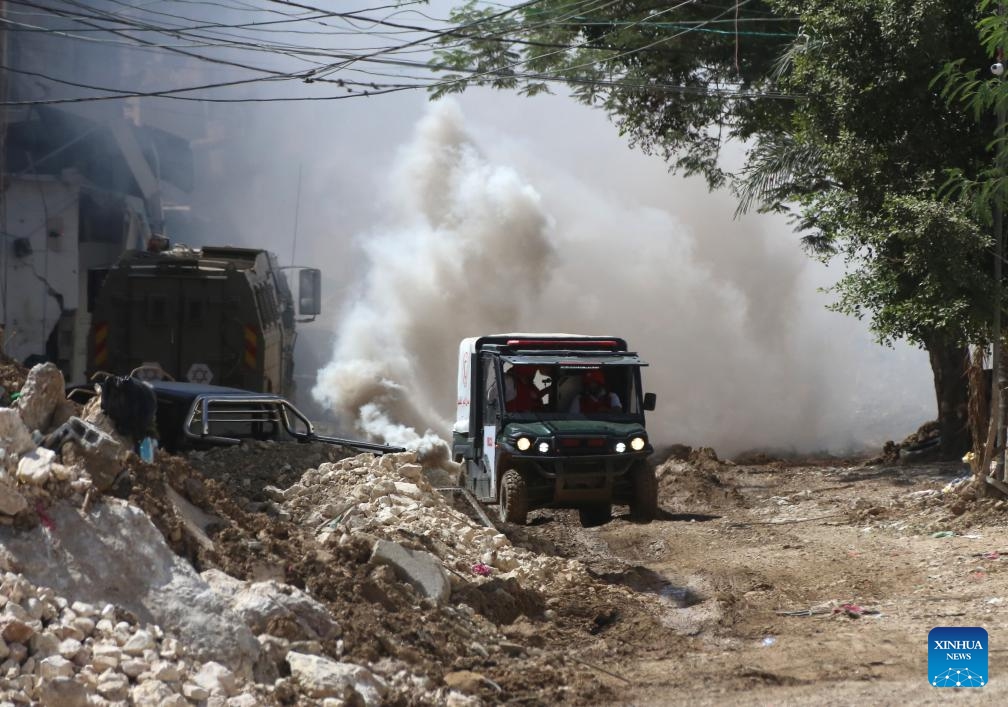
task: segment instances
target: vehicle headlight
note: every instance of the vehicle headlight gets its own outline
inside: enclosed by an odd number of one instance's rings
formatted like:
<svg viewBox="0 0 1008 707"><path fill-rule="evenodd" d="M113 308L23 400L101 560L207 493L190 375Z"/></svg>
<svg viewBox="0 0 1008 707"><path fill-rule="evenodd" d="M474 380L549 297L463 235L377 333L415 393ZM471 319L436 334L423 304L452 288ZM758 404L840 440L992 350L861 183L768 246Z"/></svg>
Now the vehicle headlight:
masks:
<svg viewBox="0 0 1008 707"><path fill-rule="evenodd" d="M528 437L521 437L517 439L516 445L517 449L521 451L526 451L530 449L532 442Z"/></svg>
<svg viewBox="0 0 1008 707"><path fill-rule="evenodd" d="M550 447L548 442L542 441L538 446L538 451L543 454L549 453Z"/></svg>
<svg viewBox="0 0 1008 707"><path fill-rule="evenodd" d="M627 447L626 443L621 441L621 442L616 443L615 448L616 453L623 453L626 451Z"/></svg>
<svg viewBox="0 0 1008 707"><path fill-rule="evenodd" d="M644 449L646 442L644 438L639 436L632 438L630 444L631 448L635 451L640 451Z"/></svg>

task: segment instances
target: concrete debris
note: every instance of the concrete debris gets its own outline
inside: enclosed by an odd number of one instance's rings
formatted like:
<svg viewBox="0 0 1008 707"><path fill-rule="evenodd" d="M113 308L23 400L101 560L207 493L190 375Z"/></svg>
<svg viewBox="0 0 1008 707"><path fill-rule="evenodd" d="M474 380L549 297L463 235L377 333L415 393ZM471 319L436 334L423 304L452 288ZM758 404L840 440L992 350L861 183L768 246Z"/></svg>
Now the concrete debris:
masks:
<svg viewBox="0 0 1008 707"><path fill-rule="evenodd" d="M157 626L142 626L118 607L107 605L100 611L81 602L70 602L50 589L38 587L19 574L7 573L0 578L0 598L5 604L0 622L6 653L0 678L0 699L3 703L81 706L130 701L134 704L189 705L189 699L206 700L213 694L229 697L240 692L233 673L217 662L203 663L188 655L164 658L164 653L175 654L172 642ZM81 624L86 612L99 621ZM81 639L59 638L69 634L80 635ZM19 618L33 615L41 617L27 621ZM212 688L200 687L200 681L211 684Z"/></svg>
<svg viewBox="0 0 1008 707"><path fill-rule="evenodd" d="M472 566L478 563L492 569L493 578L504 581L512 579L529 588L539 589L558 582L574 586L587 580L583 566L576 561L541 555L514 546L494 528L487 528L457 509L428 482L413 452L380 456L360 455L332 463L327 463L305 473L299 482L284 490L284 508L290 512L295 523L317 528L318 541L323 544L330 540L343 543L355 536L368 535L398 543L403 535L424 540L424 551L435 556L439 564L450 572L485 580L472 574ZM402 578L408 579L410 572L400 568ZM433 595L444 596L439 588Z"/></svg>
<svg viewBox="0 0 1008 707"><path fill-rule="evenodd" d="M133 444L131 440L117 431L111 418L102 410L100 396L95 396L85 404L81 414L81 419L103 432L121 445L126 449L131 449Z"/></svg>
<svg viewBox="0 0 1008 707"><path fill-rule="evenodd" d="M16 465L17 461L16 457L35 448L30 431L25 425L15 408L0 408L0 449L4 449L8 468L10 468L10 464Z"/></svg>
<svg viewBox="0 0 1008 707"><path fill-rule="evenodd" d="M36 444L15 409L0 409L0 446L5 451L0 468L0 568L12 570L0 575L0 704L99 705L118 703L241 707L262 704L474 704L501 691L497 660L535 661L522 638L502 628L520 621L553 622L541 591L568 592L584 597L593 581L580 562L536 553L514 545L494 528L482 525L435 488L414 453L339 458L339 450L298 445L292 452L266 441L192 455L204 468L159 451L153 464L141 464L93 399L79 416L72 416ZM570 668L551 665L542 672L550 682ZM111 487L128 502L101 494Z"/></svg>
<svg viewBox="0 0 1008 707"><path fill-rule="evenodd" d="M326 607L301 590L274 580L252 583L237 580L217 570L208 570L201 575L213 589L230 601L231 609L242 618L247 626L256 634L268 634L270 626L282 623L287 627L285 638L293 640L309 640L326 641L338 638L341 631ZM291 632L300 634L292 636Z"/></svg>
<svg viewBox="0 0 1008 707"><path fill-rule="evenodd" d="M428 552L406 548L397 543L380 539L374 545L371 557L371 562L378 565L384 564L393 567L398 577L414 586L422 595L439 603L445 603L451 595L451 585L447 573L436 557Z"/></svg>
<svg viewBox="0 0 1008 707"><path fill-rule="evenodd" d="M26 500L23 495L19 492L15 484L6 476L6 472L0 471L0 514L11 516L17 515L25 510L28 505Z"/></svg>
<svg viewBox="0 0 1008 707"><path fill-rule="evenodd" d="M37 486L44 486L52 476L55 457L55 453L48 449L40 447L22 456L18 464L17 473L18 480L25 484Z"/></svg>
<svg viewBox="0 0 1008 707"><path fill-rule="evenodd" d="M83 601L102 606L111 603L125 608L146 622L158 624L177 635L196 658L215 659L248 674L258 657L258 644L254 636L228 608L226 602L183 560L171 551L145 514L134 507L114 499L106 499L85 513L62 501L48 510L53 530L37 528L27 534L0 528L0 540L18 561L24 576L34 583L45 585ZM59 540L54 547L49 534Z"/></svg>
<svg viewBox="0 0 1008 707"><path fill-rule="evenodd" d="M65 383L62 372L55 364L48 362L31 367L17 403L17 409L26 427L30 430L45 432L49 429L55 412L65 398Z"/></svg>
<svg viewBox="0 0 1008 707"><path fill-rule="evenodd" d="M292 677L300 684L308 696L316 698L336 698L351 702L359 699L368 707L382 704L387 690L386 683L362 666L350 663L335 662L318 656L304 654L291 651L287 657Z"/></svg>

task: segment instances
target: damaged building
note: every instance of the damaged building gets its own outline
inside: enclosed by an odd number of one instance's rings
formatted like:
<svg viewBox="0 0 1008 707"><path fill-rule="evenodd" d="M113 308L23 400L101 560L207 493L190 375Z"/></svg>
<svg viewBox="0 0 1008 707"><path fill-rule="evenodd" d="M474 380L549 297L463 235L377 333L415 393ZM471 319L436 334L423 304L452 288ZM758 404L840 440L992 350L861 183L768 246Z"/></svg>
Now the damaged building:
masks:
<svg viewBox="0 0 1008 707"><path fill-rule="evenodd" d="M94 103L53 101L48 84L38 79L39 66L53 72L70 65L127 71L128 60L113 48L55 41L50 35L2 32L6 65L2 119L2 186L0 198L0 228L4 237L0 257L0 321L3 353L28 365L44 360L57 363L69 381L83 381L90 308L104 270L128 248L144 248L151 234L164 233L165 201L176 202L193 188L193 161L189 140L142 121L137 105L120 101Z"/></svg>

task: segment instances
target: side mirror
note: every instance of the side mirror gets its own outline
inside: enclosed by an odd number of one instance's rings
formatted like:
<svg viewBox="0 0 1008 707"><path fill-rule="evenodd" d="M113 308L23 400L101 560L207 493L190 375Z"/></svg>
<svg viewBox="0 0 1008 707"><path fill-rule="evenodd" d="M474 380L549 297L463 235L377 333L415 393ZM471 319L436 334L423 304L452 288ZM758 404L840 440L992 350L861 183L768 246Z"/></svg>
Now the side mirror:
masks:
<svg viewBox="0 0 1008 707"><path fill-rule="evenodd" d="M298 276L298 316L318 316L321 311L321 270L313 268L306 268L299 271Z"/></svg>
<svg viewBox="0 0 1008 707"><path fill-rule="evenodd" d="M643 407L645 411L654 411L656 407L656 394L650 392L645 394L643 401Z"/></svg>

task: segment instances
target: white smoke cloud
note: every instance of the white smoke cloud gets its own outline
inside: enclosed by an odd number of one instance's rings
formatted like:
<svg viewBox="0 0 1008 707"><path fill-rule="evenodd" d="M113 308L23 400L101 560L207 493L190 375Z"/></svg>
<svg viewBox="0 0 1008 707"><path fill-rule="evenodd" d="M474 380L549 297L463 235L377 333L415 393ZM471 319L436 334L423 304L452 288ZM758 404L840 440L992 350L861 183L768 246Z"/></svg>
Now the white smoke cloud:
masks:
<svg viewBox="0 0 1008 707"><path fill-rule="evenodd" d="M667 176L663 165L605 143L565 143L563 107L549 142L515 137L514 124L530 125L535 118L494 113L480 125L509 126L510 132L480 127L474 139L455 102L434 105L400 156L388 190L387 222L363 240L367 271L360 294L340 317L332 361L321 370L313 395L368 435L407 446L428 445L435 434L447 435L453 411L456 350L462 337L504 331L566 331L623 336L652 366L645 371L645 387L658 393L659 409L648 418L655 441L713 445L727 453L753 448L844 451L907 433L929 415L926 360L904 347L896 356L871 345L862 324L825 311L817 287L831 280L800 252L795 235L778 218L733 219L734 201L727 195L708 194L701 183ZM906 395L914 385L922 394Z"/></svg>
<svg viewBox="0 0 1008 707"><path fill-rule="evenodd" d="M548 235L551 227L537 193L510 168L488 163L464 131L461 113L456 103L440 103L420 124L414 142L403 151L390 188L390 215L388 229L368 235L363 245L368 269L362 292L342 316L332 361L321 370L313 394L318 401L335 408L343 420L352 419L358 430L395 444L429 445L433 430L445 434L451 410L441 402L454 398L455 342L474 331L511 329L521 321L526 305L536 300L550 275L553 251Z"/></svg>

